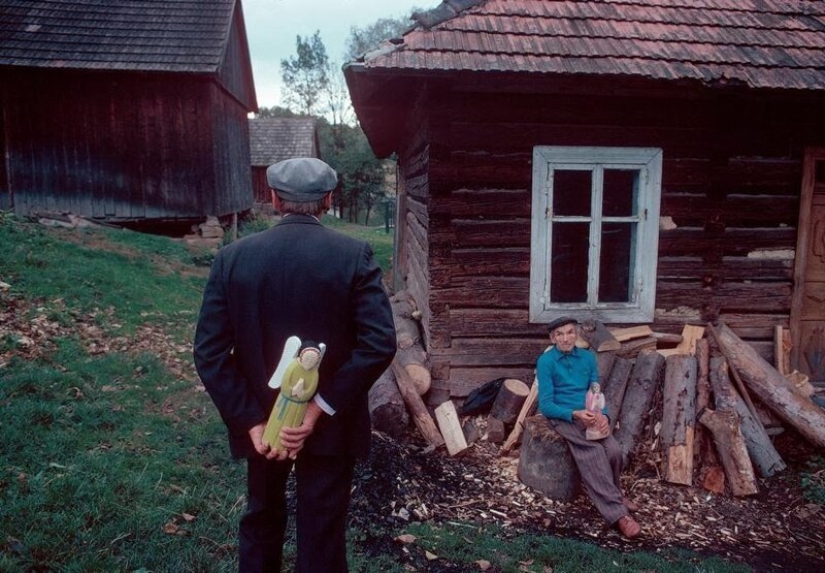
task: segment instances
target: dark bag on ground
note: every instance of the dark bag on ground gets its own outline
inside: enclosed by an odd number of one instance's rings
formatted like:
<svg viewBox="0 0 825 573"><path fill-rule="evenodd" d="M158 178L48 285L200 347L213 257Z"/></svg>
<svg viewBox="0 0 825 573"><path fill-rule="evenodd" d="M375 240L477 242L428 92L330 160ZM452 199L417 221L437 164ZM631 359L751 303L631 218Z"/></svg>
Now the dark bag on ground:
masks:
<svg viewBox="0 0 825 573"><path fill-rule="evenodd" d="M506 378L500 378L488 382L470 392L463 404L459 413L461 415L475 415L487 413L491 408L505 379Z"/></svg>

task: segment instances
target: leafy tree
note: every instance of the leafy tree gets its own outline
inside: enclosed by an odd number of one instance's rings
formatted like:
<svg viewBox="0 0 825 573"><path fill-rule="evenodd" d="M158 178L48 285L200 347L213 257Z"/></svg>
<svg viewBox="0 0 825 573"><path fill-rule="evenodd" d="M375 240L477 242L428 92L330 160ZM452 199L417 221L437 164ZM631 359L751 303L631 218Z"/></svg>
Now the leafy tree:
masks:
<svg viewBox="0 0 825 573"><path fill-rule="evenodd" d="M329 85L330 67L326 49L320 36L320 31L316 31L312 37L302 38L299 34L296 38L296 54L288 59L281 60L281 72L285 90L284 98L287 105L303 114L310 115L316 115L320 95L326 92Z"/></svg>
<svg viewBox="0 0 825 573"><path fill-rule="evenodd" d="M352 222L357 222L359 213L363 211L365 216L364 223L368 225L371 213L376 205L385 195L386 187L385 183L386 163L376 158L368 144L366 137L360 127L346 124L331 124L322 119L319 125L321 155L338 172L341 179L341 190L336 195L336 210Z"/></svg>
<svg viewBox="0 0 825 573"><path fill-rule="evenodd" d="M396 18L381 18L372 24L362 27L351 27L349 36L346 41L345 60L351 61L356 59L363 54L379 47L382 41L399 37L413 26L410 16ZM421 9L413 9L410 13L411 14Z"/></svg>
<svg viewBox="0 0 825 573"><path fill-rule="evenodd" d="M286 107L273 106L271 107L260 107L256 116L259 118L294 118L311 117L301 113L297 113Z"/></svg>

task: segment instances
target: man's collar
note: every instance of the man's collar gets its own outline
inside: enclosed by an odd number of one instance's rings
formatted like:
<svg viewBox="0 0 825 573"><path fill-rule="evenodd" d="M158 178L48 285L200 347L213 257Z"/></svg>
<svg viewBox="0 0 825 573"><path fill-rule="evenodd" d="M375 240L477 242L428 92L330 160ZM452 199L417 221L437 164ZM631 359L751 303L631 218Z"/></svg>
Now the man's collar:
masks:
<svg viewBox="0 0 825 573"><path fill-rule="evenodd" d="M578 346L574 346L570 352L566 353L560 350L556 344L554 348L556 356L555 357L556 360L560 360L562 357L570 355L574 356L578 356L581 350Z"/></svg>

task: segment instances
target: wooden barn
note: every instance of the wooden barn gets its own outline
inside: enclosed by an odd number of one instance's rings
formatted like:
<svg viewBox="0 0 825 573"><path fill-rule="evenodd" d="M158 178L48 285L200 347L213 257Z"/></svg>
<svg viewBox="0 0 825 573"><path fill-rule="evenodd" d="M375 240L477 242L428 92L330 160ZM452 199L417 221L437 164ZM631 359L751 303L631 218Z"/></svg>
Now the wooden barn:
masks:
<svg viewBox="0 0 825 573"><path fill-rule="evenodd" d="M75 2L48 0L6 0L0 7L0 136L0 202L20 215L67 212L99 220L126 222L201 220L210 215L222 216L250 208L253 200L249 161L248 113L257 109L241 0L86 0Z"/></svg>
<svg viewBox="0 0 825 573"><path fill-rule="evenodd" d="M423 339L431 361L433 387L460 398L483 382L505 376L532 382L535 359L548 343L546 322L565 314L615 327L650 325L655 332L679 334L684 326L723 322L772 362L777 327L791 328L793 366L825 386L825 33L825 3L800 0L451 0L416 16L412 30L345 66L345 75L358 118L377 156L398 155L399 185L395 287L410 292L422 314Z"/></svg>
<svg viewBox="0 0 825 573"><path fill-rule="evenodd" d="M317 118L254 118L249 120L250 146L254 200L257 205L271 205L271 188L267 184L266 170L270 165L283 160L298 157L319 157L319 146L317 126Z"/></svg>

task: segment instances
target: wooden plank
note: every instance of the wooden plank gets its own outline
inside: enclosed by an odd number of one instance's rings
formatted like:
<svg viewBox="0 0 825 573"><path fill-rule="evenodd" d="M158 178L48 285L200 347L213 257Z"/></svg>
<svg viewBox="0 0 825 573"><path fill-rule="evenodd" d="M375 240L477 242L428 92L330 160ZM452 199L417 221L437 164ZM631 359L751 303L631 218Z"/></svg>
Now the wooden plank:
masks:
<svg viewBox="0 0 825 573"><path fill-rule="evenodd" d="M682 341L675 348L669 349L663 349L657 350L660 354L666 357L679 354L695 355L696 349L696 342L703 337L705 328L701 326L686 324L683 329L682 334Z"/></svg>
<svg viewBox="0 0 825 573"><path fill-rule="evenodd" d="M454 403L450 400L446 400L434 410L437 422L445 443L447 449L450 456L454 456L467 449L468 446L460 424L459 419Z"/></svg>

